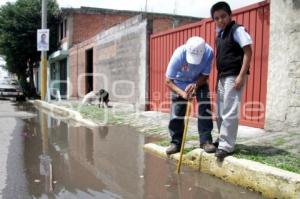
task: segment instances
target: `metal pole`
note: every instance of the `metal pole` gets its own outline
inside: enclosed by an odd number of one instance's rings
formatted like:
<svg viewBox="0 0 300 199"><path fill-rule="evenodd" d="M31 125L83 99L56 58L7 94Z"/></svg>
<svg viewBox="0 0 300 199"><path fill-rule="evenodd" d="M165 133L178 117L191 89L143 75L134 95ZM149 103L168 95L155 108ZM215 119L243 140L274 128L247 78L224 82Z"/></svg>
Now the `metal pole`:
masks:
<svg viewBox="0 0 300 199"><path fill-rule="evenodd" d="M147 13L147 9L148 3L147 2L149 1L146 0L145 5L145 13Z"/></svg>
<svg viewBox="0 0 300 199"><path fill-rule="evenodd" d="M41 71L42 75L41 90L41 99L44 100L45 100L46 93L47 89L47 51L42 51L41 54ZM47 27L47 0L42 0L42 22L42 29L46 29Z"/></svg>

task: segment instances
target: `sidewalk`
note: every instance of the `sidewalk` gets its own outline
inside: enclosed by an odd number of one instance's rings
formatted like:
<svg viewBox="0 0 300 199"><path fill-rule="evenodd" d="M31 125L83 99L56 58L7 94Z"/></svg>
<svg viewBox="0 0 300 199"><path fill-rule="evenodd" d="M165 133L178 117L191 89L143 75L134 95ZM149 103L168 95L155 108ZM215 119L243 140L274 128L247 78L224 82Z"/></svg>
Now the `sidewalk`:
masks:
<svg viewBox="0 0 300 199"><path fill-rule="evenodd" d="M245 126L240 125L238 131L237 140L237 144L250 145L272 146L272 147L287 151L293 154L300 156L300 131L280 132L267 132L262 129ZM149 134L156 134L161 136L165 138L169 138L169 133L167 128L169 120L169 113L165 113L153 111L139 111L135 106L131 104L119 103L110 103L113 107L116 114L121 113L126 113L126 117L123 123L128 124L132 126L138 127L140 131ZM197 125L197 118L190 118L188 132L188 136L198 136ZM51 101L50 103L57 105L71 108L72 106L80 104L79 100L71 100L66 101ZM217 131L216 124L214 121L214 128L212 133L214 140L217 138ZM193 142L192 143L196 148L199 143ZM79 109L73 107L74 110L80 111ZM155 128L158 131L154 131Z"/></svg>
<svg viewBox="0 0 300 199"><path fill-rule="evenodd" d="M183 158L183 164L188 165L202 172L219 177L226 181L246 187L262 193L263 196L273 198L300 198L300 177L299 173L300 163L300 146L300 131L286 132L266 132L261 129L252 128L244 126L240 126L234 155L228 157L221 163L217 161L213 154L206 154L199 146L196 118L191 118L188 131L188 137L194 139L187 139L186 148L190 148ZM59 112L71 112L70 117L76 113L77 120L88 125L114 125L116 124L129 125L137 128L137 130L147 135L156 135L165 142L155 144L151 143L144 145L146 150L164 158L169 158L178 160L178 154L171 155L171 157L167 157L165 153L165 149L169 142L169 135L167 127L169 120L169 114L155 111L140 111L133 104L115 103L110 103L113 107L109 109L100 109L96 106L81 106L80 101L74 100L70 101L54 101L47 103L35 100L35 104ZM214 139L217 137L216 127L212 132ZM102 123L103 115L106 115L107 123ZM289 172L293 171L298 173ZM270 166L276 166L277 168Z"/></svg>

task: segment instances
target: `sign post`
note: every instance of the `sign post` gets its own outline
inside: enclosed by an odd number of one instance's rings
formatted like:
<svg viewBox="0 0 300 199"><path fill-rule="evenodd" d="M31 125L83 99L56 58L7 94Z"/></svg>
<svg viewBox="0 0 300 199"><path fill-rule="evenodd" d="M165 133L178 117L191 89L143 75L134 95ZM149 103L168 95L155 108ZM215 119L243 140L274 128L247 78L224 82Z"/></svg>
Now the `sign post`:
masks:
<svg viewBox="0 0 300 199"><path fill-rule="evenodd" d="M40 40L40 46L38 42L38 46L37 44L38 51L40 48L41 54L41 71L42 75L41 90L41 100L45 100L46 93L47 89L47 52L49 49L49 30L45 28L47 28L47 0L42 0L42 29L40 30L38 30L38 35L37 39L39 43Z"/></svg>

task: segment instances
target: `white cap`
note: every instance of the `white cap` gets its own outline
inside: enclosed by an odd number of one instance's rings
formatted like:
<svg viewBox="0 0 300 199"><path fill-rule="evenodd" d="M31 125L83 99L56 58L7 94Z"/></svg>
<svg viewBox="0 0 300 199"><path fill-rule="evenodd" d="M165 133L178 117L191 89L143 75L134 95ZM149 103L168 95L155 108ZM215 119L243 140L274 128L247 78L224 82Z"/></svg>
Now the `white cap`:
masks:
<svg viewBox="0 0 300 199"><path fill-rule="evenodd" d="M185 45L186 47L186 59L188 63L198 65L196 64L200 64L204 53L205 51L205 40L200 37L195 36L188 39Z"/></svg>

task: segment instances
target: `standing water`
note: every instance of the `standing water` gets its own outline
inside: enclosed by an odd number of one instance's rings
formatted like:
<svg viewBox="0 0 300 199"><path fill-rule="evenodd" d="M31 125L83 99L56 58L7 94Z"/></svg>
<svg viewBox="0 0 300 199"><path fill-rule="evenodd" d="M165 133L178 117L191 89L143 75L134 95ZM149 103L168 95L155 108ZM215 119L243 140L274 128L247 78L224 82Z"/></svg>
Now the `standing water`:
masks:
<svg viewBox="0 0 300 199"><path fill-rule="evenodd" d="M185 199L208 198L216 199L221 198L239 199L248 198L262 198L258 194L234 185L226 183L219 179L185 167L181 168L183 174L178 175L175 173L176 167L175 162L159 158L143 151L143 146L150 138L137 132L134 128L127 126L106 126L94 128L81 127L55 119L39 110L36 117L29 119L23 119L24 127L20 133L23 137L23 167L25 183L23 193L18 193L19 198L98 198L108 199L112 198L141 199Z"/></svg>

